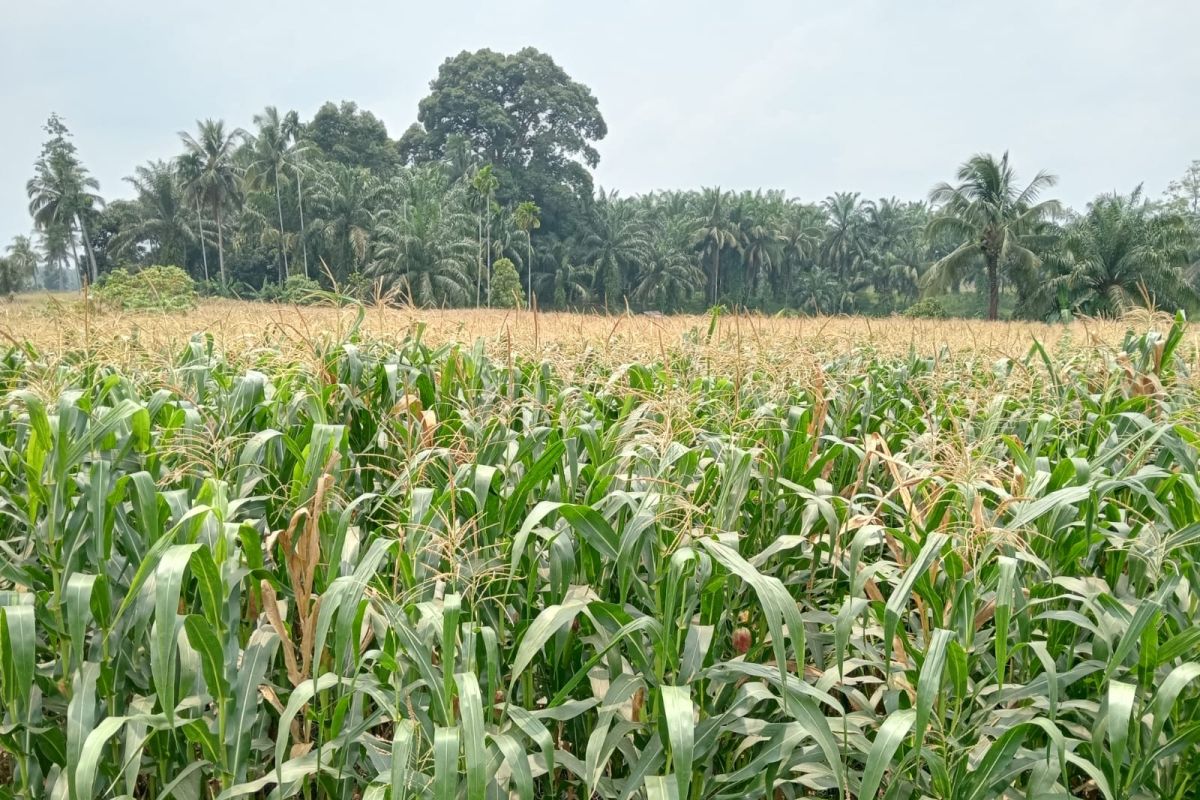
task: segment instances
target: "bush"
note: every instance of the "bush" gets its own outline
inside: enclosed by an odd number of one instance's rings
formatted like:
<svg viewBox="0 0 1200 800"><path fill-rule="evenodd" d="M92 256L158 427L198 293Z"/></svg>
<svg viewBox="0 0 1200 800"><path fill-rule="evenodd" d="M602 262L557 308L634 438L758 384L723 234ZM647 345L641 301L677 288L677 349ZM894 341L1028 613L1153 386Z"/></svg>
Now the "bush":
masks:
<svg viewBox="0 0 1200 800"><path fill-rule="evenodd" d="M525 297L520 278L512 261L506 258L501 258L494 263L494 270L492 278L492 304L497 307L518 309L525 306Z"/></svg>
<svg viewBox="0 0 1200 800"><path fill-rule="evenodd" d="M323 299L322 289L316 281L302 275L292 275L287 278L283 284L266 283L257 295L258 299L267 302L274 302L295 305L306 305L318 303Z"/></svg>
<svg viewBox="0 0 1200 800"><path fill-rule="evenodd" d="M196 284L184 270L175 266L151 266L132 273L123 268L117 269L102 277L95 290L95 297L103 307L131 310L179 311L194 308L196 301Z"/></svg>
<svg viewBox="0 0 1200 800"><path fill-rule="evenodd" d="M949 316L947 310L939 299L935 298L924 298L905 309L901 314L906 317L915 318L944 319Z"/></svg>

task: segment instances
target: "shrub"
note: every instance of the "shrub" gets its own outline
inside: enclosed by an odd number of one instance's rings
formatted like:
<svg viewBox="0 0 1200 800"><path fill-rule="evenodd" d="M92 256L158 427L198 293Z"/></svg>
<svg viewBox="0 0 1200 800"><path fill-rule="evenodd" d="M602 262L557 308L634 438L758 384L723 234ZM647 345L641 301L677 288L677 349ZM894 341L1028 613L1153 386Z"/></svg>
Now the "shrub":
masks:
<svg viewBox="0 0 1200 800"><path fill-rule="evenodd" d="M492 304L497 307L508 308L522 308L525 304L525 297L520 278L512 261L506 258L501 258L494 263L494 270L492 278Z"/></svg>
<svg viewBox="0 0 1200 800"><path fill-rule="evenodd" d="M292 275L287 278L283 284L267 283L257 294L258 299L267 302L275 302L293 305L311 305L323 300L322 289L316 281L302 275Z"/></svg>
<svg viewBox="0 0 1200 800"><path fill-rule="evenodd" d="M943 319L948 317L948 313L940 300L936 298L924 298L911 305L902 312L902 316L913 318Z"/></svg>
<svg viewBox="0 0 1200 800"><path fill-rule="evenodd" d="M95 295L101 306L125 310L147 310L176 311L189 309L195 306L197 292L195 282L184 270L175 266L151 266L132 273L122 267L105 275L95 289Z"/></svg>

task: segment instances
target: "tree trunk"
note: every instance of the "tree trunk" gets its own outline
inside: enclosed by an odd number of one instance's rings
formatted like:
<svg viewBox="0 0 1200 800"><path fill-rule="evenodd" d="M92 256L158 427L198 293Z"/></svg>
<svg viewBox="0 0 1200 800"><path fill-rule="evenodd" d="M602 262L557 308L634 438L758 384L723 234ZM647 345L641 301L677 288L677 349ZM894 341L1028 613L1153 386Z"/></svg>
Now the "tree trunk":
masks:
<svg viewBox="0 0 1200 800"><path fill-rule="evenodd" d="M216 209L216 217L218 232L218 250L220 279L223 287L227 286L226 274L223 256L223 233L222 214L219 204Z"/></svg>
<svg viewBox="0 0 1200 800"><path fill-rule="evenodd" d="M277 165L274 172L275 181L275 191L277 203L277 210L280 228L280 250L283 262L283 269L285 281L290 275L286 251L284 244L284 227L279 186L279 173Z"/></svg>
<svg viewBox="0 0 1200 800"><path fill-rule="evenodd" d="M717 306L719 294L719 273L720 247L715 247L713 253L713 284L712 305Z"/></svg>
<svg viewBox="0 0 1200 800"><path fill-rule="evenodd" d="M483 264L483 209L481 206L478 227L478 254L477 265L476 288L475 306L480 307Z"/></svg>
<svg viewBox="0 0 1200 800"><path fill-rule="evenodd" d="M81 263L73 232L68 224L67 230L67 234L70 241L75 267L76 278L82 288L82 283L85 273L84 267Z"/></svg>
<svg viewBox="0 0 1200 800"><path fill-rule="evenodd" d="M998 260L995 256L986 255L986 266L988 290L988 320L994 321L998 319L999 299L999 277Z"/></svg>
<svg viewBox="0 0 1200 800"><path fill-rule="evenodd" d="M204 277L206 284L210 279L207 258L207 252L204 237L204 233L201 208L199 198L196 205L199 233L200 246L202 253L202 260L204 273Z"/></svg>
<svg viewBox="0 0 1200 800"><path fill-rule="evenodd" d="M307 248L301 186L301 175L298 169L296 170L297 184L297 194L299 214L301 242L302 246L304 269L305 278L309 277L309 269L307 255Z"/></svg>
<svg viewBox="0 0 1200 800"><path fill-rule="evenodd" d="M490 309L492 300L491 290L492 256L490 235L491 217L492 215L490 206L492 201L490 191L487 202L486 241L486 263L487 285L486 289L487 305Z"/></svg>
<svg viewBox="0 0 1200 800"><path fill-rule="evenodd" d="M531 231L527 230L527 274L528 276L527 305L530 310L532 309L532 279L533 275L531 235Z"/></svg>
<svg viewBox="0 0 1200 800"><path fill-rule="evenodd" d="M81 233L90 268L90 283L94 284L98 277L97 272L98 272L93 250L91 246L86 227L81 214L76 214L76 219L80 227Z"/></svg>

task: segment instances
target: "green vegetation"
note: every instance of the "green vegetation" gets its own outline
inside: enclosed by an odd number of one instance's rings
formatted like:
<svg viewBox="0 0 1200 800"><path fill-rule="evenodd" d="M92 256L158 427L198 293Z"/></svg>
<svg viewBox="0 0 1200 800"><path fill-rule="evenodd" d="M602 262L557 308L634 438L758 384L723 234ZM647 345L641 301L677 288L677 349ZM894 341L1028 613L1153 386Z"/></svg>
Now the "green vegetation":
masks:
<svg viewBox="0 0 1200 800"><path fill-rule="evenodd" d="M303 275L330 289L363 275L395 299L427 307L488 305L495 262L506 257L516 266L527 304L547 308L594 308L697 312L717 304L771 312L889 314L901 312L924 295L952 293L947 312L1050 320L1076 313L1114 315L1143 304L1170 311L1200 307L1200 161L1151 203L1134 186L1128 195L1103 196L1078 213L1043 195L1056 183L1046 172L1023 182L1006 155L976 154L959 167L956 184L938 184L928 198L867 200L855 192L840 192L813 203L773 191L668 191L627 198L595 187L590 170L600 161L597 145L609 132L595 96L545 54L528 47L510 55L486 50L459 53L441 64L412 126L394 141L381 120L352 102L325 103L309 121L270 105L253 117L250 131L208 118L182 137L179 158L137 166L129 180L135 197L103 205L61 119L51 116L48 140L28 188L41 246L36 286L71 288L114 268L173 263L228 295ZM957 300L962 295L984 297L981 303Z"/></svg>
<svg viewBox="0 0 1200 800"><path fill-rule="evenodd" d="M116 269L103 276L103 281L94 292L102 306L123 310L152 310L175 311L184 310L194 307L196 299L196 286L191 277L178 266L150 266L133 273L123 269Z"/></svg>
<svg viewBox="0 0 1200 800"><path fill-rule="evenodd" d="M190 797L485 798L1072 797L1117 800L1191 797L1200 778L1200 503L1195 355L1180 322L1103 351L1064 345L997 362L991 353L811 356L810 372L775 368L788 342L743 363L717 330L696 329L653 362L616 364L589 350L576 362L487 357L484 344L429 347L418 336L394 346L355 333L311 338L309 353L252 344L234 359L201 335L183 344L174 360L138 357L121 369L94 355L44 356L26 346L0 360L0 797Z"/></svg>

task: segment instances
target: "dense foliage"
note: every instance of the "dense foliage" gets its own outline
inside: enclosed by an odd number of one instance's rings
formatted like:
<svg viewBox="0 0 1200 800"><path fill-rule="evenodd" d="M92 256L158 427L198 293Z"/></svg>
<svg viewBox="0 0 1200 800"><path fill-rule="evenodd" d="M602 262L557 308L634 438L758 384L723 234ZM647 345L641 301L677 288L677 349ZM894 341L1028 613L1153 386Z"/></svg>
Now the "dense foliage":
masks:
<svg viewBox="0 0 1200 800"><path fill-rule="evenodd" d="M652 363L611 364L593 354L567 371L517 355L493 361L478 347L317 338L307 358L257 346L231 362L205 337L187 343L174 361L122 372L90 359L52 358L21 348L0 358L0 641L0 797L175 797L524 798L1062 797L1183 800L1200 780L1200 496L1193 363L1179 323L1168 332L1128 338L1116 351L1033 348L1020 360L925 354L899 358L852 352L819 363L808 376L763 365L714 373L710 364L729 344L700 329Z"/></svg>
<svg viewBox="0 0 1200 800"><path fill-rule="evenodd" d="M1045 172L1023 182L1006 155L975 155L960 166L957 183L936 186L927 200L867 199L846 191L812 203L767 190L734 192L715 187L626 198L594 187L592 175L607 128L594 95L546 55L528 47L516 53L463 52L442 63L412 126L394 141L381 120L352 102L325 103L310 120L267 106L248 131L211 119L180 135L184 152L175 160L145 163L129 179L135 197L102 204L60 118L48 122L49 139L27 188L42 244L38 285L59 289L120 266L172 263L241 297L300 274L333 289L359 275L398 300L424 306L487 306L494 262L507 257L517 267L528 303L543 307L695 311L719 304L776 312L889 314L904 310L923 295L979 293L981 314L1050 318L1076 313L1118 314L1132 305L1195 309L1200 276L1200 165L1193 165L1160 202L1146 203L1137 187L1124 197L1098 197L1096 204L1124 203L1152 229L1173 231L1169 240L1143 237L1140 228L1107 225L1106 211L1072 212L1044 195L1055 183ZM1082 241L1128 235L1104 247L1132 253L1113 275L1079 252Z"/></svg>
<svg viewBox="0 0 1200 800"><path fill-rule="evenodd" d="M120 310L151 310L174 311L184 310L194 307L197 295L195 282L184 270L174 266L150 266L131 273L123 268L116 269L104 275L104 280L96 287L95 296L102 306Z"/></svg>

